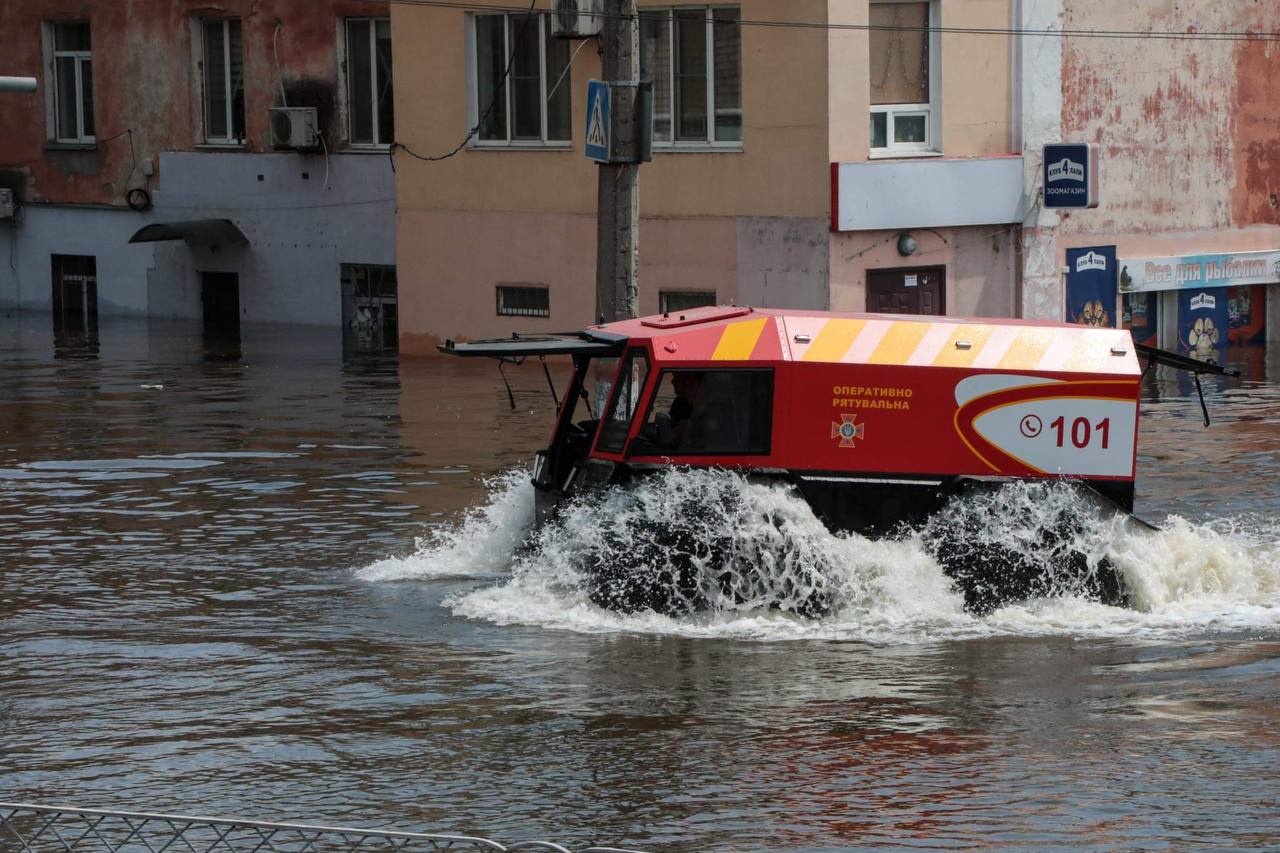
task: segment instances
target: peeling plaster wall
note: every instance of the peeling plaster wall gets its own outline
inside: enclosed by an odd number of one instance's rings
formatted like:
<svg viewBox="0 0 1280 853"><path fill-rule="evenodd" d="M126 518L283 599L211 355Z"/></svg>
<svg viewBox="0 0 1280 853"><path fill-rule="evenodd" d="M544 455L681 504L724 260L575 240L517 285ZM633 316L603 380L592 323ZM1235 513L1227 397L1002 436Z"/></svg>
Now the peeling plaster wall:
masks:
<svg viewBox="0 0 1280 853"><path fill-rule="evenodd" d="M1063 136L1101 144L1101 207L1064 216L1063 234L1067 244L1102 242L1137 243L1161 237L1174 253L1243 247L1237 231L1258 229L1265 248L1280 248L1280 88L1280 44L1273 42L1073 39L1066 42L1063 58ZM1273 2L1212 2L1208 0L1166 0L1137 4L1116 4L1100 0L1067 0L1065 27L1186 32L1280 31L1280 4Z"/></svg>
<svg viewBox="0 0 1280 853"><path fill-rule="evenodd" d="M1100 144L1100 208L1063 213L1052 261L1061 264L1069 247L1115 244L1120 258L1280 249L1280 44L1269 42L1190 40L1125 40L1067 39L1062 58L1062 137ZM1120 5L1098 0L1065 0L1065 28L1186 32L1280 31L1280 2L1249 0L1225 3L1202 0L1176 0ZM1280 287L1271 285L1268 295L1268 337L1280 341L1280 315L1271 307L1280 302ZM1162 298L1163 342L1171 346L1173 335L1172 293Z"/></svg>
<svg viewBox="0 0 1280 853"><path fill-rule="evenodd" d="M190 150L203 140L200 73L193 36L199 17L240 17L243 23L247 151L270 151L268 108L280 105L281 96L272 43L277 19L281 22L279 53L285 89L296 92L290 105L316 106L334 149L345 147L346 125L342 114L338 57L339 19L349 16L388 16L388 3L375 0L126 0L0 0L0 56L5 57L4 74L37 77L40 91L35 95L0 96L0 185L19 189L22 201L123 205L127 189L145 184L141 166L165 151ZM92 41L96 147L86 151L47 150L46 96L51 76L43 61L42 28L46 21L89 21Z"/></svg>

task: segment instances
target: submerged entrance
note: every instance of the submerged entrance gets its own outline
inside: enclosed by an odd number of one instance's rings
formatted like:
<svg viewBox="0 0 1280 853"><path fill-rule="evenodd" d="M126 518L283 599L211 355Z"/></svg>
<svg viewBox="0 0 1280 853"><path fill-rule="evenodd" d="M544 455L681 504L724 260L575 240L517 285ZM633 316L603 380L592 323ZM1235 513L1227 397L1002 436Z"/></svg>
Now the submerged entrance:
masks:
<svg viewBox="0 0 1280 853"><path fill-rule="evenodd" d="M240 307L238 274L221 272L201 272L201 295L204 341L209 356L216 358L238 358L240 354Z"/></svg>
<svg viewBox="0 0 1280 853"><path fill-rule="evenodd" d="M345 351L359 353L380 352L398 349L398 308L396 267L390 266L343 264L341 277L343 341Z"/></svg>
<svg viewBox="0 0 1280 853"><path fill-rule="evenodd" d="M97 299L96 256L52 255L52 299L55 328L61 332L79 332L88 333L96 331L98 310Z"/></svg>

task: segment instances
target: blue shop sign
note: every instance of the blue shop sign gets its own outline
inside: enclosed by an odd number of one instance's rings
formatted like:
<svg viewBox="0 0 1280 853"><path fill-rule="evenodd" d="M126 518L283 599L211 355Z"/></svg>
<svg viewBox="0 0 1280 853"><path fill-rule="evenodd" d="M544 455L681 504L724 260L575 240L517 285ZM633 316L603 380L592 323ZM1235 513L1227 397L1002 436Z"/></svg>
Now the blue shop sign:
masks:
<svg viewBox="0 0 1280 853"><path fill-rule="evenodd" d="M1043 202L1045 208L1093 208L1098 206L1098 146L1094 144L1061 144L1045 144L1043 152Z"/></svg>

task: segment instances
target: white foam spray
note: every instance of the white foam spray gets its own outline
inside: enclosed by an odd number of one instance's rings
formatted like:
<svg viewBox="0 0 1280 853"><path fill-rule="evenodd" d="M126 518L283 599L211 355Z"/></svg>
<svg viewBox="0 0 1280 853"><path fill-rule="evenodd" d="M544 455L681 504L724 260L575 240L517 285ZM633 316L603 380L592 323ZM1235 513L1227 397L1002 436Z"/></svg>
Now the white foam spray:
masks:
<svg viewBox="0 0 1280 853"><path fill-rule="evenodd" d="M507 572L517 549L528 535L534 519L534 495L528 472L516 468L484 482L488 492L488 502L469 510L458 524L435 528L416 540L414 553L404 558L389 557L357 571L357 576L370 581L387 581L433 577L488 577Z"/></svg>
<svg viewBox="0 0 1280 853"><path fill-rule="evenodd" d="M773 640L843 639L895 644L998 635L1175 636L1211 631L1280 630L1280 525L1260 519L1194 524L1175 517L1155 532L1081 504L1070 487L1017 484L950 510L952 521L968 516L990 538L1016 550L1035 540L1036 524L1059 524L1073 512L1070 544L1093 565L1105 557L1116 567L1130 593L1130 607L1105 606L1063 584L1050 595L1004 606L982 617L971 614L931 550L931 528L881 540L829 532L794 491L782 484L761 484L724 471L674 470L564 506L557 523L544 527L527 548L521 548L532 520L532 492L525 472L511 472L493 483L489 503L469 513L460 524L429 537L410 558L383 560L359 572L362 578L378 580L502 575L494 583L448 596L444 605L459 615L500 624L521 624L588 632L635 632ZM651 559L656 546L647 531L668 529L677 520L686 529L728 545L738 562L754 567L749 580L728 593L714 583L705 588L711 607L686 616L670 617L646 611L624 615L592 604L583 570L594 559ZM806 616L796 602L818 593L829 606L822 615Z"/></svg>

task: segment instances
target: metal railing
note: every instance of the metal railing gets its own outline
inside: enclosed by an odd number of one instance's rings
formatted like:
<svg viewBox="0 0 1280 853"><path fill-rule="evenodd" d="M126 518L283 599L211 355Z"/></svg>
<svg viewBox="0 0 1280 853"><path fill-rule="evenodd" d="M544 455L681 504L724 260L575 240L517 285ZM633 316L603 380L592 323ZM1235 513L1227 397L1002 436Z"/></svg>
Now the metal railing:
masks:
<svg viewBox="0 0 1280 853"><path fill-rule="evenodd" d="M325 853L329 851L501 851L551 851L555 853L574 853L572 849L551 842L531 841L505 845L480 837L285 823L12 803L0 803L0 852L41 853L48 851L96 853L165 853L172 851L196 853ZM617 848L590 847L576 853L641 853Z"/></svg>

